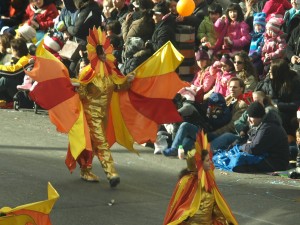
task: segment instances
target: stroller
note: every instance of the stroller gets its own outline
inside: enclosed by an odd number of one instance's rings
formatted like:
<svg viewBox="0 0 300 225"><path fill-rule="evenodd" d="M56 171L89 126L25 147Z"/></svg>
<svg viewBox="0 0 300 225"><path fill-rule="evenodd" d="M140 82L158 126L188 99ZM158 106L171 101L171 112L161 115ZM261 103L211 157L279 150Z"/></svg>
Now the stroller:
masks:
<svg viewBox="0 0 300 225"><path fill-rule="evenodd" d="M29 78L24 77L24 81L23 85L19 85L17 86L18 92L14 95L13 100L13 108L18 111L19 109L23 108L27 109L31 109L33 108L35 113L37 114L38 113L38 109L41 109L35 102L31 100L29 95L30 89L29 87L26 87L26 85L32 85L32 79L27 76ZM30 66L27 70L29 71L33 68L31 67Z"/></svg>

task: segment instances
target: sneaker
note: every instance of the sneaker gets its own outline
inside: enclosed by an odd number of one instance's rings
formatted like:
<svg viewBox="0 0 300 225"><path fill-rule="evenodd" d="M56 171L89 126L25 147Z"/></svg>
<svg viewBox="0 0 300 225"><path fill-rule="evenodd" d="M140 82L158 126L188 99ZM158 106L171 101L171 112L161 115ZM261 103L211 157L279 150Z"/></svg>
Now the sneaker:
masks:
<svg viewBox="0 0 300 225"><path fill-rule="evenodd" d="M109 179L110 187L113 188L117 186L120 182L120 177L118 175L114 175L116 176L113 176Z"/></svg>
<svg viewBox="0 0 300 225"><path fill-rule="evenodd" d="M99 182L99 177L93 173L92 173L90 168L86 168L88 169L81 169L81 171L80 175L81 179L82 179L89 182Z"/></svg>
<svg viewBox="0 0 300 225"><path fill-rule="evenodd" d="M169 148L167 149L163 151L162 150L163 155L168 157L169 156L177 156L178 154L178 150L174 148Z"/></svg>

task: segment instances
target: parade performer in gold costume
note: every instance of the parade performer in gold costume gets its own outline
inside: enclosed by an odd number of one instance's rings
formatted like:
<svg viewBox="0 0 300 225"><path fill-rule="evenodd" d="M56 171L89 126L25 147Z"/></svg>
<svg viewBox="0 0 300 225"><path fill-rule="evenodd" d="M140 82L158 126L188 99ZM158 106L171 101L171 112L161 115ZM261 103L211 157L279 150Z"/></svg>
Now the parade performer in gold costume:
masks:
<svg viewBox="0 0 300 225"><path fill-rule="evenodd" d="M116 171L110 149L106 137L106 131L110 101L112 97L113 91L118 91L127 90L130 86L130 84L134 77L133 75L123 76L115 66L115 59L112 53L113 49L105 35L106 34L99 29L93 28L95 29L90 29L90 33L87 39L88 43L87 48L90 64L80 72L78 80L80 84L78 91L80 98L82 102L84 111L89 128L92 146L94 156L98 158L112 188L119 184L120 180L119 176ZM87 181L99 181L99 177L92 173L92 157L90 153L84 152L77 160L81 167L81 178Z"/></svg>
<svg viewBox="0 0 300 225"><path fill-rule="evenodd" d="M202 132L197 136L197 141L195 145L195 149L188 152L186 160L187 162L187 168L181 172L180 179L177 184L174 192L170 201L164 221L163 225L173 225L177 224L186 225L225 225L232 224L236 225L238 224L230 209L219 191L214 179L213 166L210 153L207 149L209 148L206 136Z"/></svg>

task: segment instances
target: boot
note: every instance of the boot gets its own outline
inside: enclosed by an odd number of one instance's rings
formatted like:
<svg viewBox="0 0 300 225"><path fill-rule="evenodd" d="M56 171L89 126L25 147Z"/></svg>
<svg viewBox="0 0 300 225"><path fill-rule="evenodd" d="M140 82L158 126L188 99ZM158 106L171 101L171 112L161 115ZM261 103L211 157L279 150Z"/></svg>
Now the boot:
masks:
<svg viewBox="0 0 300 225"><path fill-rule="evenodd" d="M89 182L99 182L99 177L90 171L93 169L90 167L88 168L81 168L80 176L81 178L82 179Z"/></svg>

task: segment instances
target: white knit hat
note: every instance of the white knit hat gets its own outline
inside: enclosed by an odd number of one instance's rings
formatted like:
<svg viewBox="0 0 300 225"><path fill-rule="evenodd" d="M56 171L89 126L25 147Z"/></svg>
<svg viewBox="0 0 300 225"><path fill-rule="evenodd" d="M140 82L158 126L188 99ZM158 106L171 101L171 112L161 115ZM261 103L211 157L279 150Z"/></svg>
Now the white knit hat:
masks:
<svg viewBox="0 0 300 225"><path fill-rule="evenodd" d="M283 26L284 21L282 17L283 16L272 14L270 19L269 20L266 25L266 29L270 29L271 30L275 33L278 33L281 29L282 24Z"/></svg>
<svg viewBox="0 0 300 225"><path fill-rule="evenodd" d="M300 121L300 108L299 106L297 113L297 119L299 119Z"/></svg>
<svg viewBox="0 0 300 225"><path fill-rule="evenodd" d="M18 31L21 36L28 42L32 42L32 39L36 37L36 30L27 24L25 24L19 28Z"/></svg>
<svg viewBox="0 0 300 225"><path fill-rule="evenodd" d="M51 37L47 35L47 36L44 37L44 45L45 49L46 49L51 52L53 52L51 53L57 52L61 50L63 46L63 42L58 38L60 37L53 36Z"/></svg>

